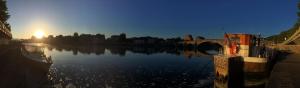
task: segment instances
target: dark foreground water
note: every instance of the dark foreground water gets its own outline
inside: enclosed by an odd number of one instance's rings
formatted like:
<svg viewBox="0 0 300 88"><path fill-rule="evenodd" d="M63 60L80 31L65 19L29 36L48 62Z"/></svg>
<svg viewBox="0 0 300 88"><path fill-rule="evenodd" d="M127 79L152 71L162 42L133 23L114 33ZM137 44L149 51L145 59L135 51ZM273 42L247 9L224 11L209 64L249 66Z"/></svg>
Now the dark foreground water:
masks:
<svg viewBox="0 0 300 88"><path fill-rule="evenodd" d="M181 54L169 54L163 51L158 53L144 53L148 50L142 50L142 48L133 49L141 52L136 52L125 50L125 53L122 55L115 53L108 49L103 49L103 53L96 55L96 52L92 52L94 48L88 48L84 47L80 49L86 50L86 51L91 53L86 53L82 51L75 54L72 52L76 52L76 49L72 51L53 49L49 48L45 49L45 53L53 58L53 62L54 62L50 68L50 74L49 78L53 83L55 87L66 86L78 87L107 88L180 88L207 87L211 87L213 83L213 76L214 78L212 58L209 56L194 57L188 58ZM150 52L152 48L149 48L148 52ZM155 52L154 48L151 52Z"/></svg>
<svg viewBox="0 0 300 88"><path fill-rule="evenodd" d="M202 51L186 50L184 51L176 49L135 47L111 47L89 46L56 46L40 44L36 44L42 47L46 56L51 56L54 64L48 64L38 63L22 56L19 50L20 47L12 46L1 46L0 56L3 57L0 63L0 87L3 88L76 88L213 88L241 88L247 86L251 88L256 87L261 87L265 85L265 74L261 75L261 72L255 73L256 72L244 73L236 73L230 78L225 78L221 79L215 75L215 66L211 55L208 55ZM243 71L236 68L243 68L240 66L231 65L231 69Z"/></svg>

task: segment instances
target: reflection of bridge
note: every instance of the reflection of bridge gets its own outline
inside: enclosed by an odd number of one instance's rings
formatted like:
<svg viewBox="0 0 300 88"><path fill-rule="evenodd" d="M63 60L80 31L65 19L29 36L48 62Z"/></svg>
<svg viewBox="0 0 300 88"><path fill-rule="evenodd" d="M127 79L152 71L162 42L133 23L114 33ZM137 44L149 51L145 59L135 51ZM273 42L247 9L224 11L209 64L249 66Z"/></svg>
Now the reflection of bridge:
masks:
<svg viewBox="0 0 300 88"><path fill-rule="evenodd" d="M12 39L12 35L8 28L4 23L0 21L0 39Z"/></svg>
<svg viewBox="0 0 300 88"><path fill-rule="evenodd" d="M296 31L293 35L283 42L282 41L281 45L285 45L290 43L294 41L300 37L300 29L299 27L297 31L296 29Z"/></svg>
<svg viewBox="0 0 300 88"><path fill-rule="evenodd" d="M188 58L195 57L200 57L207 56L211 56L209 55L197 50L196 51L192 50L188 51L189 50L184 50L183 53L184 56Z"/></svg>
<svg viewBox="0 0 300 88"><path fill-rule="evenodd" d="M206 39L204 40L200 40L188 41L184 41L183 44L187 44L196 45L200 45L204 43L214 43L218 44L222 46L224 45L224 40L222 39Z"/></svg>

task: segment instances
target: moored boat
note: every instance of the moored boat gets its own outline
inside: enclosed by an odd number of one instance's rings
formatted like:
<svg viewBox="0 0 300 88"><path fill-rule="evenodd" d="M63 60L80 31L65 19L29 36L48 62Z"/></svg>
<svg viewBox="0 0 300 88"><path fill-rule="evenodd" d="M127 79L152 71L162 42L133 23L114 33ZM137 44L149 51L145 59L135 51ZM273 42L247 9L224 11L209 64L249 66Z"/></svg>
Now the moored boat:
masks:
<svg viewBox="0 0 300 88"><path fill-rule="evenodd" d="M221 80L231 80L233 79L242 77L245 81L244 82L245 86L259 86L267 82L264 77L257 76L259 75L266 75L266 73L268 69L268 65L270 61L271 61L274 54L274 50L267 48L262 39L259 35L245 34L225 34L224 37L224 45L222 51L218 55L214 55L214 59L215 69L216 79ZM258 79L254 79L255 80L260 80L259 82L252 79L250 79L246 76L252 76L254 75L255 77L259 77Z"/></svg>
<svg viewBox="0 0 300 88"><path fill-rule="evenodd" d="M52 63L52 61L51 56L47 57L44 52L42 47L41 46L31 45L23 45L21 49L21 53L23 57L24 56L27 60L28 58L28 63L32 65L35 65L37 67L41 67L43 69L44 67L47 71L48 69Z"/></svg>

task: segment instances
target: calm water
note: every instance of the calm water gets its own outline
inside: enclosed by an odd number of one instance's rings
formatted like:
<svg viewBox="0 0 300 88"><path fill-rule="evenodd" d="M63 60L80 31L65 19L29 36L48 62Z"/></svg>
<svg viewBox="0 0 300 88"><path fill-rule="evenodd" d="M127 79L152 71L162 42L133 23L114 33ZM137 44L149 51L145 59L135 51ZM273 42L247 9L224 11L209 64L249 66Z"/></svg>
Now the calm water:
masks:
<svg viewBox="0 0 300 88"><path fill-rule="evenodd" d="M216 59L214 60L211 55L207 55L206 52L191 50L180 50L173 48L159 48L151 47L153 48L133 47L112 47L90 46L65 46L63 45L57 46L38 44L32 44L42 47L46 56L51 56L54 63L50 64L40 63L29 58L21 52L20 46L9 45L7 46L0 46L0 55L1 59L0 66L0 88L79 88L213 88L264 88L267 81L267 72L264 64L242 63L239 59L235 59L231 62L228 62L228 67L221 63L216 65ZM227 78L222 74L228 74Z"/></svg>
<svg viewBox="0 0 300 88"><path fill-rule="evenodd" d="M200 55L193 57L187 58L190 54L187 52L167 53L167 51L162 50L158 50L150 48L134 48L130 49L94 47L79 47L57 48L57 47L49 45L45 47L45 54L52 57L53 63L50 68L49 76L48 78L55 87L81 87L104 88L175 88L212 87L214 79L214 71L212 57L208 55Z"/></svg>

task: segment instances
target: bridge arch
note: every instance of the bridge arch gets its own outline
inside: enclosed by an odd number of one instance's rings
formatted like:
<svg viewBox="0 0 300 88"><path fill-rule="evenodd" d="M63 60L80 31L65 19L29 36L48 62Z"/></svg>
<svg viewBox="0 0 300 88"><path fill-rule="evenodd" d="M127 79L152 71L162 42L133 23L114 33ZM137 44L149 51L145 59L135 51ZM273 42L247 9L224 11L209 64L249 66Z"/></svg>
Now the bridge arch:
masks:
<svg viewBox="0 0 300 88"><path fill-rule="evenodd" d="M198 44L197 45L198 50L199 49L206 50L214 50L219 51L219 50L224 48L222 43L219 42L205 41L203 42L202 42Z"/></svg>

